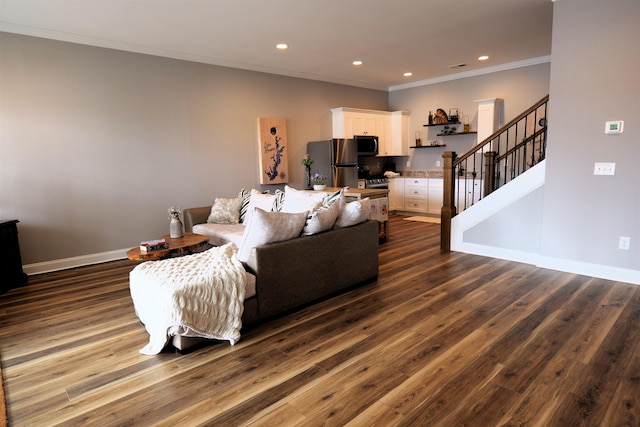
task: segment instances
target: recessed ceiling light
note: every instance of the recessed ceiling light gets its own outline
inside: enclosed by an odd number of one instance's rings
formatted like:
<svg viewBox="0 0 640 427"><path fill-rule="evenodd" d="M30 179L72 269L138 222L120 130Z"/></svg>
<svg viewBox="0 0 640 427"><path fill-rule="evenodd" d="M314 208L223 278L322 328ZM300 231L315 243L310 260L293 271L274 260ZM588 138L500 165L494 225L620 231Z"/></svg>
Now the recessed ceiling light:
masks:
<svg viewBox="0 0 640 427"><path fill-rule="evenodd" d="M412 76L412 72L406 72L402 75L404 75L404 77L408 77Z"/></svg>
<svg viewBox="0 0 640 427"><path fill-rule="evenodd" d="M287 44L283 43L280 43L276 45L276 48L282 50L288 49L289 46Z"/></svg>
<svg viewBox="0 0 640 427"><path fill-rule="evenodd" d="M489 56L485 55L478 57L478 60L483 61L489 59Z"/></svg>
<svg viewBox="0 0 640 427"><path fill-rule="evenodd" d="M353 60L353 65L356 66L362 65L364 63L360 60L355 60L354 62Z"/></svg>

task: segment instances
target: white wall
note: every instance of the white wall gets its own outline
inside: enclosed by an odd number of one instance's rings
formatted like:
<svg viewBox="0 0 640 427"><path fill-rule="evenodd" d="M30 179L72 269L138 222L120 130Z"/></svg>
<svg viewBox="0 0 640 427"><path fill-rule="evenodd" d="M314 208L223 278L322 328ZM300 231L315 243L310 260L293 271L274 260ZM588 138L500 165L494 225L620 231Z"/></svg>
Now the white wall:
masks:
<svg viewBox="0 0 640 427"><path fill-rule="evenodd" d="M281 117L287 119L290 185L300 188L303 182L303 169L298 162L306 152L306 141L332 137L330 108L344 106L385 110L388 106L388 94L384 92L194 63L9 34L0 32L0 218L17 219L23 262L29 264L107 253L132 247L140 241L168 233L168 207L174 204L184 207L210 205L215 197L235 196L240 188L258 187L257 117Z"/></svg>

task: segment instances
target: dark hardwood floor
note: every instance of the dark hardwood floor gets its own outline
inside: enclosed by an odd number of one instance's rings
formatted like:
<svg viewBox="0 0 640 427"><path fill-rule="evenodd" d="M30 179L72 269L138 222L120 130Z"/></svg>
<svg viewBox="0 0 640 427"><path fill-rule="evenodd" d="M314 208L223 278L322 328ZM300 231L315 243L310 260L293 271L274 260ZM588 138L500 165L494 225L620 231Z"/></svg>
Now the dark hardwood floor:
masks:
<svg viewBox="0 0 640 427"><path fill-rule="evenodd" d="M244 332L239 344L212 343L184 355L168 350L157 356L141 356L138 351L149 338L135 315L128 289L128 273L135 264L125 260L31 277L28 285L0 295L0 350L10 425L18 426L233 425L470 426L640 426L640 290L638 286L541 269L528 265L457 253L439 252L439 225L406 221L396 215L390 219L390 239L380 247L380 273L378 281Z"/></svg>

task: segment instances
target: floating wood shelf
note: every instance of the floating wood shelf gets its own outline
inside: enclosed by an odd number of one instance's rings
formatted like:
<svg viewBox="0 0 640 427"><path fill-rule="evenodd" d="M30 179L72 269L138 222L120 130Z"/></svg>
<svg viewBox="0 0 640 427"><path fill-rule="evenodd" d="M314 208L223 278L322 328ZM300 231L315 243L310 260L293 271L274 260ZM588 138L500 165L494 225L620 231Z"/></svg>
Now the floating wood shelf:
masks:
<svg viewBox="0 0 640 427"><path fill-rule="evenodd" d="M441 126L454 125L458 125L463 124L460 122L448 122L450 123L438 124L424 124L423 127L428 127Z"/></svg>
<svg viewBox="0 0 640 427"><path fill-rule="evenodd" d="M446 144L441 144L443 145L431 145L413 146L408 147L410 148L435 148L446 147Z"/></svg>
<svg viewBox="0 0 640 427"><path fill-rule="evenodd" d="M445 133L440 133L436 135L438 136L449 136L462 135L473 134L477 134L476 130L471 132L463 132Z"/></svg>

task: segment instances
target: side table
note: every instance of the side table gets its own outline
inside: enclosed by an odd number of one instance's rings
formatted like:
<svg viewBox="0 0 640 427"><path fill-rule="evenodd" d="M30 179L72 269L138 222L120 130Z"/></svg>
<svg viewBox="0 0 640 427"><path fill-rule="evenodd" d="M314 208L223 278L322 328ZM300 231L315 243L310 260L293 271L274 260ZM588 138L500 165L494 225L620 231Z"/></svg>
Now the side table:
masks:
<svg viewBox="0 0 640 427"><path fill-rule="evenodd" d="M28 276L23 271L19 245L17 225L18 220L0 220L0 293L4 293L14 287L26 284L28 280Z"/></svg>
<svg viewBox="0 0 640 427"><path fill-rule="evenodd" d="M127 253L127 258L133 260L145 260L156 260L172 256L178 256L192 253L208 245L209 237L193 233L186 232L182 238L172 238L168 235L163 236L169 247L165 249L156 250L147 252L140 250L139 246L131 249Z"/></svg>

